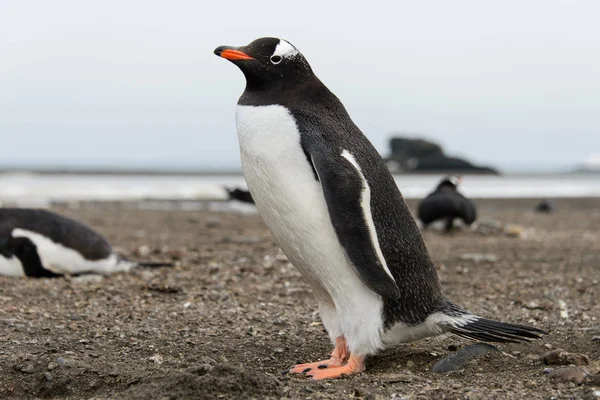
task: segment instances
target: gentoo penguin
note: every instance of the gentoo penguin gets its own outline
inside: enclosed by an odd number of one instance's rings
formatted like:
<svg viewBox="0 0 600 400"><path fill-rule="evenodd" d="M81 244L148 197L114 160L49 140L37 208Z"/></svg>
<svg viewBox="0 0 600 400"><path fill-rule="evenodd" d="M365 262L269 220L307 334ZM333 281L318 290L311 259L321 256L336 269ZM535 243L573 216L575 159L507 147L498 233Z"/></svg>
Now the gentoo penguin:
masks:
<svg viewBox="0 0 600 400"><path fill-rule="evenodd" d="M350 118L343 105L314 74L305 57L290 42L275 38L262 38L242 47L220 46L214 53L234 63L246 77L246 88L238 102L236 117L242 164L246 181L259 211L281 249L311 284L318 303L321 319L335 347L328 360L294 366L287 372L304 373L316 379L333 378L365 370L365 358L388 346L451 332L463 337L487 341L512 342L539 338L542 331L536 328L498 322L472 315L442 295L436 271L414 220L382 158Z"/></svg>
<svg viewBox="0 0 600 400"><path fill-rule="evenodd" d="M142 266L152 267L171 266L171 263L139 263L126 260L114 253L110 244L104 237L83 224L63 216L42 209L0 208L0 275L38 277L54 277L63 275L96 274L107 274L130 270L135 267Z"/></svg>
<svg viewBox="0 0 600 400"><path fill-rule="evenodd" d="M254 201L250 192L249 191L237 188L233 189L226 188L227 192L228 192L229 200L237 200L242 202L254 204Z"/></svg>
<svg viewBox="0 0 600 400"><path fill-rule="evenodd" d="M537 212L542 213L546 213L550 214L554 211L554 207L553 203L549 200L545 199L543 199L536 205L535 210Z"/></svg>
<svg viewBox="0 0 600 400"><path fill-rule="evenodd" d="M471 225L476 219L477 215L474 203L458 192L458 186L462 181L462 177L457 175L452 175L443 179L438 185L434 191L421 201L418 207L418 217L425 227L437 221L445 221L445 231L448 232L452 230L454 219L460 219L467 225Z"/></svg>

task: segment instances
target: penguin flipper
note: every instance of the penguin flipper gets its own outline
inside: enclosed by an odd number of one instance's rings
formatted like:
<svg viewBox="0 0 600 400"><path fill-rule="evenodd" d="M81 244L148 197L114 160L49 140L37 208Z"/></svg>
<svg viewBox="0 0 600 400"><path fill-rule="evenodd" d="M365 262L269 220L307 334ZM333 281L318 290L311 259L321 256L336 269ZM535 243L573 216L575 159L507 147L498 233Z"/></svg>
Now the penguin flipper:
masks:
<svg viewBox="0 0 600 400"><path fill-rule="evenodd" d="M346 150L340 151L325 143L313 143L303 146L317 179L321 184L331 221L339 241L345 251L347 257L365 285L378 294L386 298L397 299L400 295L400 290L384 258L377 238L377 234L370 207L370 188L358 164L350 152Z"/></svg>

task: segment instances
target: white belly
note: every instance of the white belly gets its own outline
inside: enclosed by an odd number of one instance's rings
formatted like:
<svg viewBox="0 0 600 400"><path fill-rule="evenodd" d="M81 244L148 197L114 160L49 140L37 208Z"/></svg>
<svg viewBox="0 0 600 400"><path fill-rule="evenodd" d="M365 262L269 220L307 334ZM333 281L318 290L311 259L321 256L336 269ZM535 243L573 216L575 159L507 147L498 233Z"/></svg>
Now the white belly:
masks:
<svg viewBox="0 0 600 400"><path fill-rule="evenodd" d="M333 312L321 315L332 338L341 332L347 338L350 350L362 354L372 354L382 346L381 337L383 328L381 314L382 298L363 284L354 268L348 260L334 230L320 183L315 178L312 169L300 144L300 136L294 119L284 107L273 105L259 107L237 106L237 127L240 144L242 165L247 183L258 209L278 244L290 260L305 276L313 288L321 309L330 307Z"/></svg>
<svg viewBox="0 0 600 400"><path fill-rule="evenodd" d="M274 236L278 244L291 261L307 278L315 289L328 297L335 293L343 282L338 281L348 275L355 275L338 240L331 223L322 189L315 177L300 144L300 136L294 120L285 107L274 105L260 107L238 106L236 117L242 164L246 181L262 217Z"/></svg>

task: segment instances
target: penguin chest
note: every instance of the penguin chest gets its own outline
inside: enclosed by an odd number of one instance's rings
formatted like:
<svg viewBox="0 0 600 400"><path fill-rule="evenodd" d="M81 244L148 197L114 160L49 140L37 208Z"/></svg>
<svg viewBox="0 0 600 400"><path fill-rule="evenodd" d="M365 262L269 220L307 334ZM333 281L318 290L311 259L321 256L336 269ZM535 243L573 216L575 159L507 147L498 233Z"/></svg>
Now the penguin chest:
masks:
<svg viewBox="0 0 600 400"><path fill-rule="evenodd" d="M316 291L330 294L336 289L331 287L331 282L336 282L341 274L347 273L349 266L330 219L322 189L314 174L300 143L300 135L293 117L285 107L273 105L260 107L238 106L236 118L242 164L246 181L262 217L274 236L278 244L291 261L308 279Z"/></svg>

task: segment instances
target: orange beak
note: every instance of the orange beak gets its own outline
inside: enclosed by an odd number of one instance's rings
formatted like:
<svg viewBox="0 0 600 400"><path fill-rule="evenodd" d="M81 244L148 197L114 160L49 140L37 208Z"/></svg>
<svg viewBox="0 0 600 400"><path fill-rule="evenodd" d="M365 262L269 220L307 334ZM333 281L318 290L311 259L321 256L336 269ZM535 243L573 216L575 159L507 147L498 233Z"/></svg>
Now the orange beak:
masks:
<svg viewBox="0 0 600 400"><path fill-rule="evenodd" d="M217 49L215 52L217 55L228 60L253 60L254 58L241 51L237 50L229 49L225 49L221 50Z"/></svg>

